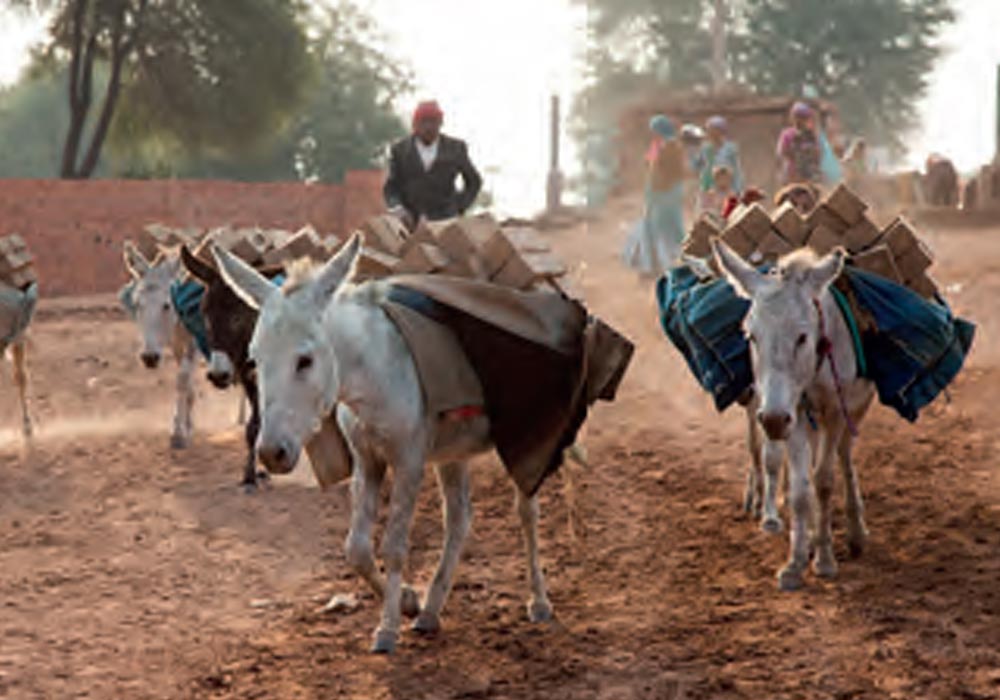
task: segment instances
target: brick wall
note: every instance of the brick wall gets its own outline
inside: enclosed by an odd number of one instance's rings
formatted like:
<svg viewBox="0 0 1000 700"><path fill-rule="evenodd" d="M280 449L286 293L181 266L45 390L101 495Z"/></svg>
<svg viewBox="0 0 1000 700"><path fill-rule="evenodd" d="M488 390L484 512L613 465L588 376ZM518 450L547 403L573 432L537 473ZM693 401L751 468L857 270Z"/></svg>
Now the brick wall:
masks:
<svg viewBox="0 0 1000 700"><path fill-rule="evenodd" d="M121 257L122 243L150 222L206 228L228 224L243 226L255 225L296 229L310 222L321 233L345 233L382 208L381 189L383 174L379 171L356 171L348 173L343 183L331 185L291 183L244 183L223 181L137 180L0 180L0 234L20 233L35 256L42 296L54 296L115 291L126 279Z"/></svg>

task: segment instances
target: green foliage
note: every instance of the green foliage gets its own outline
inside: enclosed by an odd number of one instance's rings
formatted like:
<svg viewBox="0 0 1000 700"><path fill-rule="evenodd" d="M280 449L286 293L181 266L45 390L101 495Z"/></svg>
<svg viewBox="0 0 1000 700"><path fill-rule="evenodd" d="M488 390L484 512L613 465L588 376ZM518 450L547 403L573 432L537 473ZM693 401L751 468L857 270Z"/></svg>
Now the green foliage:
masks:
<svg viewBox="0 0 1000 700"><path fill-rule="evenodd" d="M866 135L870 143L901 149L905 133L914 126L918 102L926 90L927 79L940 52L935 42L943 28L955 18L949 0L728 0L729 17L726 25L728 72L733 82L764 95L800 94L804 85L816 87L821 97L835 102L849 130ZM709 89L712 85L710 68L712 3L699 0L586 0L591 12L590 80L577 103L575 115L579 133L613 128L608 114L587 105L621 105L630 99L657 89Z"/></svg>

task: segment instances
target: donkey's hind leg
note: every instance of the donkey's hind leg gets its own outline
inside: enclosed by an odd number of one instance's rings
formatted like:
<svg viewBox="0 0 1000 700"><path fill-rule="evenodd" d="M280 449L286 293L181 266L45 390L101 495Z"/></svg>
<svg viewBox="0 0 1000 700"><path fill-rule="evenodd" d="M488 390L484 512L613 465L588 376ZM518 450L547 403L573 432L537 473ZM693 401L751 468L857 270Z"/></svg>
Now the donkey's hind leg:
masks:
<svg viewBox="0 0 1000 700"><path fill-rule="evenodd" d="M194 401L194 387L193 383L196 360L194 342L189 339L182 341L175 341L174 353L178 363L178 369L176 379L177 400L174 418L174 426L170 441L170 446L175 449L182 449L190 446L193 430L192 413Z"/></svg>
<svg viewBox="0 0 1000 700"><path fill-rule="evenodd" d="M28 378L26 362L26 348L25 339L22 337L11 346L13 369L13 378L18 390L22 417L22 434L25 439L31 439L33 432L33 427L28 404L27 392L28 386Z"/></svg>
<svg viewBox="0 0 1000 700"><path fill-rule="evenodd" d="M442 504L445 535L441 557L435 574L427 593L420 613L413 626L413 630L424 633L435 633L440 627L439 615L450 591L455 569L458 563L463 545L471 525L470 481L468 466L464 463L439 464L437 471L439 485L442 495Z"/></svg>
<svg viewBox="0 0 1000 700"><path fill-rule="evenodd" d="M755 404L751 403L745 409L747 420L747 446L751 458L750 467L747 472L747 478L744 496L743 511L755 518L759 518L763 507L764 487L764 479L762 459L762 451L761 430L756 418Z"/></svg>
<svg viewBox="0 0 1000 700"><path fill-rule="evenodd" d="M528 576L531 594L527 607L529 618L532 622L544 622L550 620L552 616L552 608L549 600L543 571L539 561L538 548L538 535L537 528L539 513L539 505L537 495L531 497L525 496L519 488L515 487L516 495L516 505L521 524L523 538L528 564Z"/></svg>
<svg viewBox="0 0 1000 700"><path fill-rule="evenodd" d="M845 431L838 447L839 459L844 481L845 495L845 505L848 549L851 557L859 557L863 552L868 533L864 520L864 507L857 474L852 458L853 438L849 431Z"/></svg>
<svg viewBox="0 0 1000 700"><path fill-rule="evenodd" d="M246 493L253 493L257 488L259 479L266 481L269 477L267 472L262 470L258 472L255 445L259 430L260 421L257 398L258 392L255 382L247 377L242 377L241 382L244 391L240 399L241 407L246 400L250 405L250 416L245 425L245 438L247 449L247 454L241 484Z"/></svg>

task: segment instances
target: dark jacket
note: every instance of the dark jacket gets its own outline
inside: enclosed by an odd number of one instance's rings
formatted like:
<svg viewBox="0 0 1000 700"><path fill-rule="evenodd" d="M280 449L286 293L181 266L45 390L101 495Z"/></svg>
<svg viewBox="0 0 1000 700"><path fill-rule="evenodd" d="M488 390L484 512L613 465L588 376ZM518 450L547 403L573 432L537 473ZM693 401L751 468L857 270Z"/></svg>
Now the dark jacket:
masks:
<svg viewBox="0 0 1000 700"><path fill-rule="evenodd" d="M395 143L390 150L389 172L383 190L386 203L389 208L402 204L415 220L422 216L434 221L460 215L471 205L480 191L482 178L470 160L465 142L440 134L437 157L429 170L425 170L415 143L415 136L410 136ZM463 190L456 190L456 178L460 174L463 181Z"/></svg>

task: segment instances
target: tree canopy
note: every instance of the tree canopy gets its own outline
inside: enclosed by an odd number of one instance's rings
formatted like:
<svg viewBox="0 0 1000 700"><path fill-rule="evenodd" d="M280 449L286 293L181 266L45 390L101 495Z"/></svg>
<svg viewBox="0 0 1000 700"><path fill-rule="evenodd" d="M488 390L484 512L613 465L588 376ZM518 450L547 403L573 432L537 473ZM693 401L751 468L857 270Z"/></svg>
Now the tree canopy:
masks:
<svg viewBox="0 0 1000 700"><path fill-rule="evenodd" d="M248 180L305 179L338 180L346 169L373 166L388 140L402 132L403 124L392 110L392 100L409 87L409 74L380 51L377 31L370 19L347 1L318 10L302 0L242 0L238 3L195 0L60 0L46 3L53 18L46 43L36 51L35 64L18 85L0 94L0 134L21 157L1 168L7 173L24 162L23 173L83 177L103 173L136 177L162 176L221 177ZM53 159L53 141L61 142L60 157ZM62 104L55 98L62 83ZM103 167L98 167L102 151L106 151Z"/></svg>

